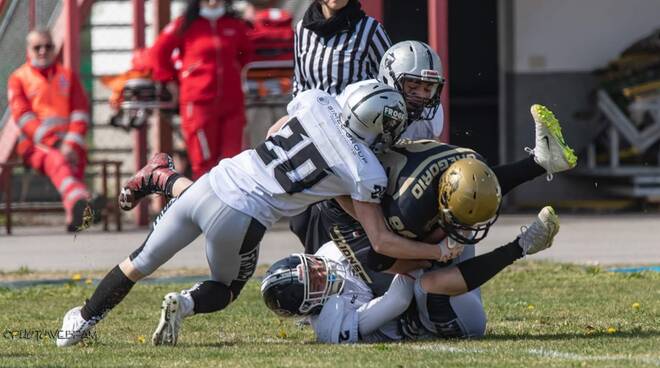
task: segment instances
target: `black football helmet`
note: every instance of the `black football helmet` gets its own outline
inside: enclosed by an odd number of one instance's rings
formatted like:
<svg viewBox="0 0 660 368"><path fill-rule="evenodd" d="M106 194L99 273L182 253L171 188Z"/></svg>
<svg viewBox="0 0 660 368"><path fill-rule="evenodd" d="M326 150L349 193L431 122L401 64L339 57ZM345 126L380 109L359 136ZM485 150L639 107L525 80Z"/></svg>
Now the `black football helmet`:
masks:
<svg viewBox="0 0 660 368"><path fill-rule="evenodd" d="M344 282L344 270L342 265L326 257L306 254L294 254L276 262L269 268L261 285L261 293L266 306L277 314L284 317L297 315L301 316L319 313L324 303L330 296L341 292Z"/></svg>

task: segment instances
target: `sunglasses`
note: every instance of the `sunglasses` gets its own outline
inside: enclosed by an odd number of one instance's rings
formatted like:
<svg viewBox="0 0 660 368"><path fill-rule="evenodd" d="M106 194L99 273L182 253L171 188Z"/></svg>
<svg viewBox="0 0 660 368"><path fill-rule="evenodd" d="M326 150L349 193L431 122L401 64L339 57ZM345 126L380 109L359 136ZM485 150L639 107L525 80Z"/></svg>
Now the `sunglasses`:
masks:
<svg viewBox="0 0 660 368"><path fill-rule="evenodd" d="M45 51L49 52L53 50L54 49L54 45L51 43L47 43L49 44L36 45L32 46L32 50L36 52L38 52L43 48Z"/></svg>

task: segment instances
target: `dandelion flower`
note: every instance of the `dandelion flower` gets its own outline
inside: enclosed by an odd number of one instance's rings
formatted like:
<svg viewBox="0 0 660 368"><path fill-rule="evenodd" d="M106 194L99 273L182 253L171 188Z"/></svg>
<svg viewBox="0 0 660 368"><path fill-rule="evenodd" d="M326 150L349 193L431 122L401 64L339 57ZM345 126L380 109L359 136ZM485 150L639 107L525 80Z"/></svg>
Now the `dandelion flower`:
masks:
<svg viewBox="0 0 660 368"><path fill-rule="evenodd" d="M617 332L617 329L614 327L608 327L607 332L609 334L613 334Z"/></svg>
<svg viewBox="0 0 660 368"><path fill-rule="evenodd" d="M145 342L145 336L141 335L138 335L136 339L139 344L144 344Z"/></svg>
<svg viewBox="0 0 660 368"><path fill-rule="evenodd" d="M77 273L72 275L71 280L77 282L81 280L82 278L80 273Z"/></svg>
<svg viewBox="0 0 660 368"><path fill-rule="evenodd" d="M640 303L636 302L631 305L632 308L637 310L640 309Z"/></svg>

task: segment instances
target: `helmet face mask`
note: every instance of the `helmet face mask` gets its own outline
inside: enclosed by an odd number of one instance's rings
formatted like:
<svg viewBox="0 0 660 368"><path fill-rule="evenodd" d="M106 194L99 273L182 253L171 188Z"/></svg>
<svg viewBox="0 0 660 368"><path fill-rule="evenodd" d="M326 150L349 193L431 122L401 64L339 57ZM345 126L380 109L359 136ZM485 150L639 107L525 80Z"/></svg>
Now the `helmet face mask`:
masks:
<svg viewBox="0 0 660 368"><path fill-rule="evenodd" d="M405 96L408 107L408 112L410 120L430 120L435 116L440 104L440 96L445 80L442 76L442 66L439 56L425 43L417 41L403 41L394 45L387 50L381 61L379 68L378 80L399 90ZM430 97L421 99L406 94L405 87L406 80L413 80L423 82L436 83L437 85Z"/></svg>
<svg viewBox="0 0 660 368"><path fill-rule="evenodd" d="M492 170L481 161L471 158L467 158L456 161L442 174L439 185L439 209L440 215L439 226L443 228L449 237L462 244L475 244L485 238L491 225L495 223L498 217L501 203L501 190L497 178Z"/></svg>
<svg viewBox="0 0 660 368"><path fill-rule="evenodd" d="M277 314L284 317L299 315L307 315L317 313L330 296L341 292L344 282L344 270L342 265L325 257L305 254L294 254L277 262L270 267L261 285L262 296L268 308Z"/></svg>
<svg viewBox="0 0 660 368"><path fill-rule="evenodd" d="M439 222L440 227L446 232L449 237L459 243L466 245L475 244L484 239L487 235L490 228L497 220L499 216L499 209L494 217L484 222L471 225L463 225L454 218L449 210L443 209L442 212L441 219Z"/></svg>
<svg viewBox="0 0 660 368"><path fill-rule="evenodd" d="M435 115L440 105L440 97L444 83L444 79L440 77L440 80L429 80L419 76L406 73L402 73L397 80L398 89L402 92L405 100L410 120L431 120ZM424 96L420 96L420 92L412 93L411 90L420 90L424 91Z"/></svg>

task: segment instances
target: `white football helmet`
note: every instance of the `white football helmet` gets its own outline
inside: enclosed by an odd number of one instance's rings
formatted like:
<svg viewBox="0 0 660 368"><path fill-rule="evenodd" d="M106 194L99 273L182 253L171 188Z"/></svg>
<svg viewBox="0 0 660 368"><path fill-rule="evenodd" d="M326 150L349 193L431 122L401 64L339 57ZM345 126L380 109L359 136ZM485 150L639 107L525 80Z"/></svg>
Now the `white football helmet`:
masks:
<svg viewBox="0 0 660 368"><path fill-rule="evenodd" d="M375 154L380 154L386 151L399 137L401 133L405 130L408 119L406 106L404 98L398 91L383 83L375 82L361 86L348 96L343 108L344 125L360 139L368 145Z"/></svg>
<svg viewBox="0 0 660 368"><path fill-rule="evenodd" d="M423 119L428 120L432 119L439 107L440 101L440 96L445 80L442 75L443 71L440 57L428 44L418 41L402 41L390 47L385 53L381 61L379 68L378 80L395 88L403 94L407 103L409 118L413 120ZM412 80L433 83L433 88L430 99L406 95L404 88L405 80Z"/></svg>
<svg viewBox="0 0 660 368"><path fill-rule="evenodd" d="M330 296L340 293L343 287L345 278L345 270L341 264L323 256L295 253L274 263L267 271L261 285L261 293L266 306L277 314L284 317L298 315L306 315L319 313L324 304Z"/></svg>

